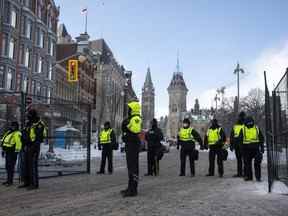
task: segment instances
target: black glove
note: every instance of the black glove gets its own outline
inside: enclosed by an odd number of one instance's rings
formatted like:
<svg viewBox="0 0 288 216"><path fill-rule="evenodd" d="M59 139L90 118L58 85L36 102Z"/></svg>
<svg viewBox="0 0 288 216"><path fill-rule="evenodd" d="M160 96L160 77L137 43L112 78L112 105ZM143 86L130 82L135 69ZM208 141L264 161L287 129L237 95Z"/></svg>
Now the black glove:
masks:
<svg viewBox="0 0 288 216"><path fill-rule="evenodd" d="M204 150L205 149L203 145L201 145L200 148L200 150Z"/></svg>
<svg viewBox="0 0 288 216"><path fill-rule="evenodd" d="M261 152L263 155L264 153L264 147L261 147L260 153Z"/></svg>
<svg viewBox="0 0 288 216"><path fill-rule="evenodd" d="M230 149L233 153L234 149L230 144Z"/></svg>
<svg viewBox="0 0 288 216"><path fill-rule="evenodd" d="M177 146L177 150L179 150L179 146Z"/></svg>
<svg viewBox="0 0 288 216"><path fill-rule="evenodd" d="M98 150L102 150L102 146L100 144L98 147Z"/></svg>
<svg viewBox="0 0 288 216"><path fill-rule="evenodd" d="M5 156L5 152L3 151L1 153L3 159Z"/></svg>

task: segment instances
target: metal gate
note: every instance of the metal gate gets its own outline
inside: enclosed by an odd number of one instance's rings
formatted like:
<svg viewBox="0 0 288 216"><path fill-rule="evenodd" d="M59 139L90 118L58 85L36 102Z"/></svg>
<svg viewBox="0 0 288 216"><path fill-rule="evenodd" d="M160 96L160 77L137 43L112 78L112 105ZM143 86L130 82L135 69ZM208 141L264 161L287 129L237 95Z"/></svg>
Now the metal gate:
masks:
<svg viewBox="0 0 288 216"><path fill-rule="evenodd" d="M272 98L269 94L266 81L266 135L267 139L268 161L268 171L269 187L269 191L271 191L273 184L274 180L280 180L288 184L288 68L286 72L272 93Z"/></svg>
<svg viewBox="0 0 288 216"><path fill-rule="evenodd" d="M22 130L25 125L26 117L25 119L26 114L29 109L35 109L43 121L47 125L48 131L48 136L44 143L41 144L41 150L39 158L39 174L40 178L44 178L83 173L90 173L91 138L91 105L74 101L61 100L61 99L31 95L19 92L0 92L0 135L7 127L7 123L13 120L17 120L20 123ZM5 163L3 157L0 160L0 176L3 177Z"/></svg>

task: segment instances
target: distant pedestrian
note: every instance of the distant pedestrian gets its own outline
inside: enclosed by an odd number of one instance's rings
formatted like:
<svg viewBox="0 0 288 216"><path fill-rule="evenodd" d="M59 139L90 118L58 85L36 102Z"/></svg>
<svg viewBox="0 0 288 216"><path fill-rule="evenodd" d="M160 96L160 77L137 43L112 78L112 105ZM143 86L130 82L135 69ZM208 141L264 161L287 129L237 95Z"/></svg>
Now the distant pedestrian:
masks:
<svg viewBox="0 0 288 216"><path fill-rule="evenodd" d="M254 119L251 117L247 117L246 119L244 128L241 130L240 134L240 138L243 151L244 161L244 168L245 176L244 180L247 181L252 181L253 179L252 164L253 158L254 160L254 164L255 174L256 180L260 182L261 180L261 163L263 158L264 148L264 137L260 129L256 124L255 126Z"/></svg>
<svg viewBox="0 0 288 216"><path fill-rule="evenodd" d="M160 128L158 128L158 123L156 119L153 119L151 122L151 129L146 133L145 138L148 144L147 156L148 168L148 173L144 175L147 176L151 176L155 175L155 176L159 175L159 171L160 167L159 168L160 155L163 154L163 150L161 142L163 139L163 134Z"/></svg>
<svg viewBox="0 0 288 216"><path fill-rule="evenodd" d="M205 176L214 176L215 166L215 159L217 155L217 159L218 171L219 177L223 177L224 173L224 167L223 162L224 156L223 152L224 152L223 148L226 141L226 137L223 128L219 126L217 119L213 119L211 122L211 126L208 130L204 140L204 144L207 149L209 148L209 171L207 175Z"/></svg>
<svg viewBox="0 0 288 216"><path fill-rule="evenodd" d="M180 155L180 163L181 161L180 170L180 175L178 176L185 176L186 164L186 160L187 156L189 157L191 174L191 178L195 176L195 160L198 160L198 152L195 148L196 141L197 142L198 142L200 146L201 149L204 149L203 142L200 135L199 134L190 124L191 124L189 119L185 118L183 121L183 126L180 130L178 136L177 144L177 148L178 150L180 145L181 146Z"/></svg>
<svg viewBox="0 0 288 216"><path fill-rule="evenodd" d="M99 174L105 174L105 169L106 159L108 159L108 173L111 174L113 173L113 149L115 148L116 144L116 137L114 132L112 128L111 127L110 122L105 122L104 127L104 129L100 132L98 144L98 149L103 151L102 152L101 162L100 171L96 173Z"/></svg>
<svg viewBox="0 0 288 216"><path fill-rule="evenodd" d="M5 155L5 166L7 174L7 180L1 184L8 186L9 186L13 185L13 181L15 166L17 160L17 156L20 151L22 147L21 137L21 133L19 130L19 125L17 121L15 121L11 122L11 125L6 134L5 132L1 140L1 146L3 151Z"/></svg>
<svg viewBox="0 0 288 216"><path fill-rule="evenodd" d="M44 122L40 118L36 110L32 109L28 111L27 117L28 121L26 126L22 133L23 133L24 156L23 176L24 184L18 187L23 188L27 187L27 189L31 190L39 188L39 184L38 163L41 145L47 137L47 128Z"/></svg>
<svg viewBox="0 0 288 216"><path fill-rule="evenodd" d="M128 104L128 118L123 121L122 127L123 137L122 139L125 143L126 156L128 172L129 180L127 189L121 191L122 196L125 197L137 196L138 192L137 187L138 189L139 173L139 160L140 140L139 135L141 131L142 120L140 115L141 111L141 107L138 101L133 101Z"/></svg>

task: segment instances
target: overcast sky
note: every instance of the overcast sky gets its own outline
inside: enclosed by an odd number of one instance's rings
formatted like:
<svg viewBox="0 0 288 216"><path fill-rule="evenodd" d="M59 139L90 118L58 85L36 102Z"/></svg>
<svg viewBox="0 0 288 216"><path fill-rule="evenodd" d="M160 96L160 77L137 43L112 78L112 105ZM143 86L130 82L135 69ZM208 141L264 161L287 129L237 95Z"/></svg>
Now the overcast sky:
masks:
<svg viewBox="0 0 288 216"><path fill-rule="evenodd" d="M227 96L232 96L236 94L235 84L237 79L233 73L238 60L246 72L246 76L242 82L242 95L246 94L251 87L263 87L263 70L267 70L270 86L273 87L288 66L288 30L287 25L288 15L287 11L288 5L288 0L243 0L239 1L233 0L141 0L55 0L56 4L60 6L60 23L65 23L68 30L73 37L84 31L84 18L80 12L82 8L88 7L88 32L92 39L104 38L112 50L118 62L134 72L134 85L137 95L140 96L148 65L151 67L152 77L156 91L156 113L158 117L168 113L168 96L167 89L176 67L177 52L179 49L181 69L189 89L188 102L188 108L193 107L195 98L200 98L200 106L211 107L216 89L222 86L228 86Z"/></svg>

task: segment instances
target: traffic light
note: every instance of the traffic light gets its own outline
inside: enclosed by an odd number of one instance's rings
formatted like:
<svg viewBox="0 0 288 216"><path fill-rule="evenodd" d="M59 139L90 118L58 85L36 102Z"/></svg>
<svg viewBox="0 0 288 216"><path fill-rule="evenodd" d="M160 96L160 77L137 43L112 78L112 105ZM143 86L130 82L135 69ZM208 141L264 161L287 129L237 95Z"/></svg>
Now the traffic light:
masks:
<svg viewBox="0 0 288 216"><path fill-rule="evenodd" d="M68 63L68 82L78 82L79 79L78 74L78 60L69 60Z"/></svg>

